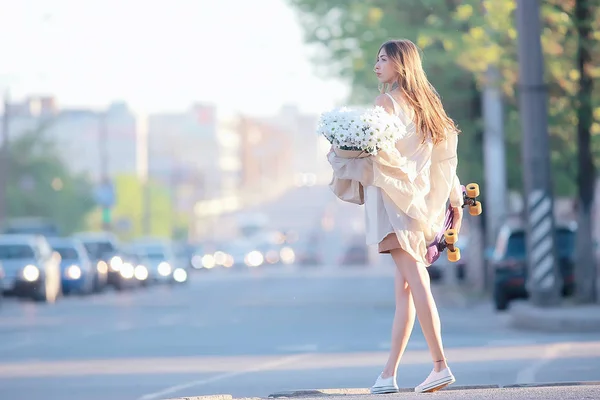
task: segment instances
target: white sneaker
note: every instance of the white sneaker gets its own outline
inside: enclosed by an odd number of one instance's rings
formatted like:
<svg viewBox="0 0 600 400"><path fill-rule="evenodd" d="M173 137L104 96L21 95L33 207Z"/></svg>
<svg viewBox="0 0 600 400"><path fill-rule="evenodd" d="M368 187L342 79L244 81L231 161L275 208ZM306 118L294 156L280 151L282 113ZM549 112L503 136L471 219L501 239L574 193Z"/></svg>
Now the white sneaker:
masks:
<svg viewBox="0 0 600 400"><path fill-rule="evenodd" d="M443 388L455 382L455 378L449 368L445 368L439 372L432 371L426 379L426 380L416 387L415 388L415 392L420 393L430 392L434 392Z"/></svg>
<svg viewBox="0 0 600 400"><path fill-rule="evenodd" d="M387 378L382 378L380 374L375 383L370 389L371 394L397 393L399 390L396 382L395 375Z"/></svg>

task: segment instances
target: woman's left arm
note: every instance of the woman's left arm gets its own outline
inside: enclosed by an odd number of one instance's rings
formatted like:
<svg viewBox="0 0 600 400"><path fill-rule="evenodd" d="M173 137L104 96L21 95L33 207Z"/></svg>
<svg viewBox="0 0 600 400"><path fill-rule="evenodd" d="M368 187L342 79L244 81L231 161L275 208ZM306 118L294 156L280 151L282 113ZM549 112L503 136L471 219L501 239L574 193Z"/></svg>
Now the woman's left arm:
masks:
<svg viewBox="0 0 600 400"><path fill-rule="evenodd" d="M462 186L458 177L455 172L449 200L453 209L454 228L459 234L462 223L463 213L463 207L462 209L463 201L463 197Z"/></svg>
<svg viewBox="0 0 600 400"><path fill-rule="evenodd" d="M460 230L463 214L463 195L461 182L457 174L458 158L457 154L458 142L457 134L453 133L449 133L446 139L442 142L434 145L432 156L431 178L438 193L434 197L439 198L440 204L438 205L442 207L449 201L454 213L455 229Z"/></svg>

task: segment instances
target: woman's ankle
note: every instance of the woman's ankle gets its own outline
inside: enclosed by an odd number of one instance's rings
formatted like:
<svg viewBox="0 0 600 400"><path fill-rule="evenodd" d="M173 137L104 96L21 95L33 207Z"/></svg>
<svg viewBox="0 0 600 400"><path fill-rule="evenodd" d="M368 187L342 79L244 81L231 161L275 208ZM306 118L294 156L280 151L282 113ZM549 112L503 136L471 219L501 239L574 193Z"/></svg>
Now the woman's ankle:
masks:
<svg viewBox="0 0 600 400"><path fill-rule="evenodd" d="M445 359L435 360L434 363L434 371L439 372L447 368L448 367L446 359L444 358Z"/></svg>
<svg viewBox="0 0 600 400"><path fill-rule="evenodd" d="M392 372L391 372L384 370L381 374L381 378L383 379L387 379L394 376L395 374Z"/></svg>

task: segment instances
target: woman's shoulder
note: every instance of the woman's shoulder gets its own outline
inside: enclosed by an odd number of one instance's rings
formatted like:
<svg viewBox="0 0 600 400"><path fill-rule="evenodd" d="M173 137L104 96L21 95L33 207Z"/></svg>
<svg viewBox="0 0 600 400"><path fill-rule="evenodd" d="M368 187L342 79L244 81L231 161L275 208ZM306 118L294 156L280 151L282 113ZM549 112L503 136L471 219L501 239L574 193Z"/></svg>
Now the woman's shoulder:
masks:
<svg viewBox="0 0 600 400"><path fill-rule="evenodd" d="M376 97L374 102L376 106L379 106L383 108L390 113L394 115L395 111L394 103L388 94L384 93L382 93Z"/></svg>

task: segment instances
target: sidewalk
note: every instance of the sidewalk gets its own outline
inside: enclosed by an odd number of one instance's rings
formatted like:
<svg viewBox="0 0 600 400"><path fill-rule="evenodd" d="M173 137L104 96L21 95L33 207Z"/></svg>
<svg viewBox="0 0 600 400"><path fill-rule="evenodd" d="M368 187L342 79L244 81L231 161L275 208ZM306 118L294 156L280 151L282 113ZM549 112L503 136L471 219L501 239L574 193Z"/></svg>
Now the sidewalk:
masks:
<svg viewBox="0 0 600 400"><path fill-rule="evenodd" d="M428 395L450 400L470 399L501 400L523 400L527 399L542 400L559 398L565 400L596 399L600 398L600 381L593 382L569 382L538 384L508 385L501 387L497 385L452 386L432 394L425 394L415 393L413 388L402 388L398 394L376 395L370 395L368 388L328 389L300 390L280 392L269 395L268 399L279 398L300 398L304 400L321 400L325 397L342 397L346 400L372 400L396 398L401 399L421 399ZM234 396L221 394L222 395L174 398L164 400L232 400Z"/></svg>
<svg viewBox="0 0 600 400"><path fill-rule="evenodd" d="M516 300L511 302L509 308L506 312L509 317L509 325L515 328L527 330L534 330L550 332L600 332L600 304L583 305L571 304L567 302L559 306L546 308L536 306L525 300ZM439 303L465 308L486 300L482 296L472 292L466 286L441 284L432 285L434 296Z"/></svg>
<svg viewBox="0 0 600 400"><path fill-rule="evenodd" d="M526 301L515 301L511 303L508 311L511 317L511 325L515 328L556 332L600 332L600 304L584 305L565 304L557 307L547 308L538 307Z"/></svg>

